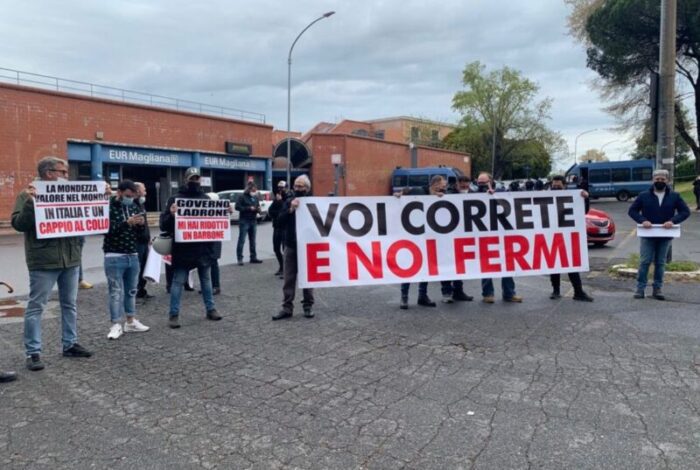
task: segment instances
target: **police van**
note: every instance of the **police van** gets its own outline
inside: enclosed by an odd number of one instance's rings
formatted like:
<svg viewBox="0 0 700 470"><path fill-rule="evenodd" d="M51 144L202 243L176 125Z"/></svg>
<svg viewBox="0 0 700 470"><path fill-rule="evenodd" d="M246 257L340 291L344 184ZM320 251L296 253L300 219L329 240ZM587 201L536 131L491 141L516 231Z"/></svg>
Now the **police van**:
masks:
<svg viewBox="0 0 700 470"><path fill-rule="evenodd" d="M459 177L464 176L464 174L459 168L444 166L434 166L436 167L408 168L398 167L392 172L391 181L391 194L398 192L405 188L412 190L419 188L427 188L433 176L439 175L444 177L447 180L448 186L455 186Z"/></svg>
<svg viewBox="0 0 700 470"><path fill-rule="evenodd" d="M650 187L655 166L655 161L650 159L643 160L588 162L573 165L566 173L567 188L575 188L582 183L588 183L588 191L591 197L615 197L620 201L626 201L644 191Z"/></svg>

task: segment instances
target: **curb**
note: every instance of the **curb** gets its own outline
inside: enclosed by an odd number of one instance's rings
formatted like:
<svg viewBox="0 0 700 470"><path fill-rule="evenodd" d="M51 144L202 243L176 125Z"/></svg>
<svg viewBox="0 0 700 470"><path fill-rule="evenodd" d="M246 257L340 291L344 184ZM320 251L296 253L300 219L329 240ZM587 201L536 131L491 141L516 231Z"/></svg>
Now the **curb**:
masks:
<svg viewBox="0 0 700 470"><path fill-rule="evenodd" d="M666 271L664 274L665 279L677 281L700 281L700 270L694 271ZM623 264L618 265L614 265L610 267L609 272L613 275L623 278L637 278L637 269L627 267Z"/></svg>

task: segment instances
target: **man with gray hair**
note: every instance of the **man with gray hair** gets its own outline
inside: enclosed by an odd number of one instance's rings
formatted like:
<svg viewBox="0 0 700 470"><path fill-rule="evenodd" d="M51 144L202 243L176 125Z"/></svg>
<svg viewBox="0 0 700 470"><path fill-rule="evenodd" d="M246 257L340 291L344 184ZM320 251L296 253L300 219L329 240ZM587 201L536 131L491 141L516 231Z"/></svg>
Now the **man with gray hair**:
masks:
<svg viewBox="0 0 700 470"><path fill-rule="evenodd" d="M665 170L654 170L653 175L653 185L646 191L639 194L628 210L628 215L639 224L638 231L648 230L656 225L670 230L675 225L679 224L689 217L690 211L687 205L683 200L679 193L672 191L669 185L669 173ZM653 297L658 300L666 300L662 290L663 280L667 255L672 239L671 237L648 237L640 236L640 262L637 279L637 287L633 298L640 299L644 298L650 264L654 261Z"/></svg>
<svg viewBox="0 0 700 470"><path fill-rule="evenodd" d="M272 320L279 320L292 317L293 313L298 269L297 262L297 246L295 213L300 203L299 198L309 196L311 191L311 183L307 175L301 175L295 179L293 187L293 195L285 203L278 217L278 225L285 230L285 245L283 265L284 276L283 291L284 298L281 310L272 316ZM314 314L311 309L314 303L313 289L306 288L302 290L303 296L302 305L305 318L313 318Z"/></svg>
<svg viewBox="0 0 700 470"><path fill-rule="evenodd" d="M17 197L11 217L11 222L14 229L24 233L25 257L29 273L30 291L24 318L24 342L27 356L26 365L29 370L38 371L44 368L41 358L41 317L54 285L57 284L61 311L63 357L89 357L93 354L78 344L77 325L77 297L79 273L81 261L81 250L78 237L53 238L38 240L35 226L34 203L36 188L30 183ZM38 164L39 180L48 181L66 180L68 176L68 163L61 158L49 156L41 159Z"/></svg>

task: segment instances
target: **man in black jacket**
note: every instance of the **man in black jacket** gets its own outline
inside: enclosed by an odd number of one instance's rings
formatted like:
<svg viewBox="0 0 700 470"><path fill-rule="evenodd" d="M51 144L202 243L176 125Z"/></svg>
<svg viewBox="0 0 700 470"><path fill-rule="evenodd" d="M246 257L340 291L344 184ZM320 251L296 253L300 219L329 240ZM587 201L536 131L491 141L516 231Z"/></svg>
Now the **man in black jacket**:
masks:
<svg viewBox="0 0 700 470"><path fill-rule="evenodd" d="M216 259L215 242L195 242L179 243L173 241L172 256L173 279L171 287L170 298L169 323L170 328L179 328L180 300L183 288L191 269L197 268L207 319L216 321L222 318L216 310L212 291L211 272L211 265ZM176 196L169 198L160 217L160 227L161 231L175 234L175 215L177 211L176 198L195 199L210 199L201 189L199 168L192 167L185 170L185 185L181 188Z"/></svg>
<svg viewBox="0 0 700 470"><path fill-rule="evenodd" d="M271 218L273 227L273 249L278 262L279 268L275 275L282 277L283 275L283 249L285 232L278 220L279 215L283 209L284 203L287 198L287 187L286 182L283 180L278 183L274 198L274 200L268 210L269 217Z"/></svg>
<svg viewBox="0 0 700 470"><path fill-rule="evenodd" d="M301 175L295 179L293 187L294 191L293 196L287 199L278 217L278 223L285 234L284 267L284 277L283 292L284 298L281 310L276 314L272 316L272 320L278 320L292 317L293 313L298 269L297 262L297 246L295 213L300 203L300 198L310 195L311 183L307 175ZM302 288L303 297L302 304L305 318L314 318L312 307L314 303L313 289Z"/></svg>
<svg viewBox="0 0 700 470"><path fill-rule="evenodd" d="M260 202L257 195L257 187L253 182L249 182L244 192L238 199L235 205L235 209L239 212L239 235L237 245L237 257L238 265L243 265L243 251L246 234L249 240L250 263L263 263L257 257L256 246L257 217L261 211Z"/></svg>

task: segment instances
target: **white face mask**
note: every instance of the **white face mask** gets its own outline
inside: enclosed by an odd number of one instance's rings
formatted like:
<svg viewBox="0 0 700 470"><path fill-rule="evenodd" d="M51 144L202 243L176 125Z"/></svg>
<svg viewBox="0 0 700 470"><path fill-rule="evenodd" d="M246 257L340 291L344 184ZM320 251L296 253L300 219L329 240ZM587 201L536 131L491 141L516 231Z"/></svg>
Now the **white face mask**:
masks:
<svg viewBox="0 0 700 470"><path fill-rule="evenodd" d="M67 178L63 177L59 177L58 176L57 181L61 182L65 182L70 181Z"/></svg>
<svg viewBox="0 0 700 470"><path fill-rule="evenodd" d="M141 205L145 204L146 200L146 197L144 196L140 196L138 200Z"/></svg>

